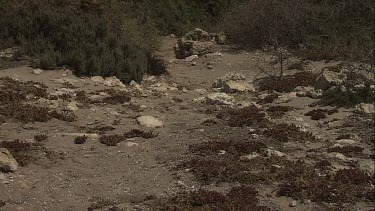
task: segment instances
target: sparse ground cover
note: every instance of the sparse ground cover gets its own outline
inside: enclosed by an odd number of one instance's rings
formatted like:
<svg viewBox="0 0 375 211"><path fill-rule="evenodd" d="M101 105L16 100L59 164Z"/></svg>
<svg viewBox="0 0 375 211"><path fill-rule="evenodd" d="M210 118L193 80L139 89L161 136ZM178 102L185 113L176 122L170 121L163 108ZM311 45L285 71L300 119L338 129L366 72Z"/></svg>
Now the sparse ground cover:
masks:
<svg viewBox="0 0 375 211"><path fill-rule="evenodd" d="M374 137L374 114L365 114L371 107L332 107L319 104L320 100L303 95L283 99L299 86L313 86L318 76L304 73L287 74L281 79L287 86L275 81L276 90L266 84L268 88L260 92L258 85L254 91L221 93L211 87L214 81L228 72L228 68L236 70L252 81L258 74L254 60L258 55L252 52L231 52L227 46L221 46L222 56L202 56L195 60L196 64L181 60L170 62L170 75L158 77L147 76L141 84L121 85L114 80L83 77L79 78L64 70L46 71L36 74L31 67L0 70L0 148L6 148L20 165L18 170L10 173L0 173L0 189L7 193L0 196L0 209L9 210L21 209L30 210L249 210L371 210L374 190ZM172 48L177 40L173 38L166 38L167 50L160 52L166 61L174 58ZM321 69L332 64L313 63ZM147 117L150 122L139 122L139 116ZM207 63L213 63L213 69L207 68Z"/></svg>

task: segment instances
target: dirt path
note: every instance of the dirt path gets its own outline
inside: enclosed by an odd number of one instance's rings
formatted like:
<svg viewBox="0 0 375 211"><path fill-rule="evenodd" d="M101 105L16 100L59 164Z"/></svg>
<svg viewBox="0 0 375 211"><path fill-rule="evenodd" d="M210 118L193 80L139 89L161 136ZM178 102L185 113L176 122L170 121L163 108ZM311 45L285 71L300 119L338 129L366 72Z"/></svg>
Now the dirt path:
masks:
<svg viewBox="0 0 375 211"><path fill-rule="evenodd" d="M53 71L44 71L40 74L36 74L28 67L0 70L0 78L9 77L23 82L31 81L45 84L48 94L58 96L47 100L32 97L24 101L33 105L47 107L65 115L75 114L76 120L72 122L54 119L44 122L29 122L4 115L0 116L0 141L19 140L35 143L35 135L44 134L49 137L41 146L28 151L37 157L34 161L12 173L0 173L0 201L4 202L4 206L0 206L0 210L87 210L90 206L92 210L125 210L154 210L152 203L157 198L172 196L182 191L190 190L203 186L190 172L174 168L190 157L188 150L190 145L210 141L235 140L251 140L257 132L252 132L251 127L228 127L223 120L215 118L217 113L225 108L221 106L200 103L193 100L217 92L211 88L214 81L229 72L234 71L242 74L250 81L259 75L258 53L230 52L229 47L222 46L222 56L204 57L198 58L192 66L191 62L175 61L170 62L170 75L161 77L149 77L139 86L118 86L110 87L87 78L78 78L63 70ZM351 109L342 109L322 121L314 121L303 114L313 109L305 105L319 101L301 96L281 105L295 108L277 121L291 123L306 129L321 138L321 142L309 143L289 142L281 144L270 142L260 134L260 139L274 149L286 154L289 159L305 159L309 164L324 159L330 160L335 170L349 167L352 163L352 159L358 161L360 168L370 172L374 171L371 145L358 136L350 137L366 150L361 154L352 158L336 158L326 152L327 147L333 144L343 128L341 126L352 113ZM294 199L290 197L276 197L273 191L278 184L259 183L254 185L258 190L261 203L280 210L324 210L325 206L318 203L302 203L298 201L296 206L290 207ZM97 137L91 137L82 145L74 144L74 133L121 135L134 129L147 132L152 131L159 136L149 139L138 137L128 139L110 147L101 143ZM160 128L148 128L138 124L136 117L150 115L162 121L165 125ZM121 91L129 92L132 101L123 103L104 103L100 100ZM175 40L171 38L165 40L159 53L168 61L173 60L173 47ZM230 94L240 101L256 101L257 97L254 92ZM235 184L225 183L203 185L210 190L226 191ZM348 209L370 210L370 203L351 203ZM86 97L91 97L91 103L77 99L82 90ZM201 124L207 119L211 119L218 124L205 125ZM318 68L329 64L315 63ZM264 104L263 109L271 106ZM324 120L331 123L323 124Z"/></svg>

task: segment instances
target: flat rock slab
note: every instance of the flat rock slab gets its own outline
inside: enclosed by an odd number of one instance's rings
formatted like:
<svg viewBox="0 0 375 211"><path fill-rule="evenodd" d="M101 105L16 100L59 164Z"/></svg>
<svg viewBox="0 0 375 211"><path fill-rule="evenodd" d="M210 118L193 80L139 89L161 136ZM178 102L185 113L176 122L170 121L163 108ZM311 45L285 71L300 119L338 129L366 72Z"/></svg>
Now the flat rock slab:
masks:
<svg viewBox="0 0 375 211"><path fill-rule="evenodd" d="M137 117L137 119L136 119L139 125L146 127L154 128L158 128L163 127L163 122L156 118L152 116L139 116L141 117Z"/></svg>

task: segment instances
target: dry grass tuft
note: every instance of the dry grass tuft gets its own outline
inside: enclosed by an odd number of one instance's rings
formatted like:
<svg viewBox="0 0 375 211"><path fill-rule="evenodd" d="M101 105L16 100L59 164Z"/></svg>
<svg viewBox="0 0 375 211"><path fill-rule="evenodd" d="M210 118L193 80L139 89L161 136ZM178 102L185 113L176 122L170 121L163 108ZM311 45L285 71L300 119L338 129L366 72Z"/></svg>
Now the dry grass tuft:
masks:
<svg viewBox="0 0 375 211"><path fill-rule="evenodd" d="M186 192L180 193L176 196L169 199L165 201L161 201L157 206L157 210L165 210L170 211L174 210L199 211L217 211L215 210L230 211L234 210L238 211L261 210L272 210L264 206L259 206L258 192L255 188L247 186L239 186L231 189L227 194L201 189L191 192Z"/></svg>
<svg viewBox="0 0 375 211"><path fill-rule="evenodd" d="M338 113L338 110L336 109L315 109L313 110L306 113L305 112L305 116L310 116L312 120L318 120L327 118L326 114L331 115L335 113Z"/></svg>
<svg viewBox="0 0 375 211"><path fill-rule="evenodd" d="M260 127L265 127L270 124L270 121L265 118L265 113L260 109L254 106L249 106L244 108L238 109L229 109L217 115L218 118L224 118L227 122L229 126L233 127L252 126L256 125Z"/></svg>
<svg viewBox="0 0 375 211"><path fill-rule="evenodd" d="M266 77L260 80L258 86L259 84L259 90L262 91L266 91L289 92L293 91L296 87L301 86L311 86L315 85L316 79L316 75L310 72L299 72L292 75L288 75L280 77Z"/></svg>
<svg viewBox="0 0 375 211"><path fill-rule="evenodd" d="M268 137L274 138L276 140L280 142L314 142L318 141L317 139L311 132L307 132L300 130L300 128L293 124L287 124L281 123L283 124L275 124L270 128L265 131L264 130L264 135Z"/></svg>
<svg viewBox="0 0 375 211"><path fill-rule="evenodd" d="M74 139L74 144L78 144L79 145L84 144L87 140L87 136L79 136Z"/></svg>
<svg viewBox="0 0 375 211"><path fill-rule="evenodd" d="M117 144L125 140L125 138L123 136L119 135L105 135L100 137L100 143L101 143L107 146L117 146Z"/></svg>
<svg viewBox="0 0 375 211"><path fill-rule="evenodd" d="M269 107L266 111L271 118L281 118L283 116L288 112L292 110L292 108L288 106L273 106Z"/></svg>
<svg viewBox="0 0 375 211"><path fill-rule="evenodd" d="M152 131L146 132L141 130L135 129L132 130L128 132L124 133L124 135L123 135L125 139L131 138L140 137L147 139L149 139L154 138L158 136L158 134Z"/></svg>

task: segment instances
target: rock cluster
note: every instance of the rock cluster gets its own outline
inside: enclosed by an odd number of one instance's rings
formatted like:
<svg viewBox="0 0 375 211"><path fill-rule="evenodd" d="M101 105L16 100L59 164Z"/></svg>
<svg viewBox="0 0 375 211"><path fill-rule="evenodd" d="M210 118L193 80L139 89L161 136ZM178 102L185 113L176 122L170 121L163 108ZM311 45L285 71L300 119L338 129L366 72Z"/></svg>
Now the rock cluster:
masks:
<svg viewBox="0 0 375 211"><path fill-rule="evenodd" d="M196 29L188 33L177 41L177 43L174 48L174 51L177 59L184 59L191 56L195 55L199 56L215 52L214 51L214 46L217 44L224 44L226 37L222 34L213 33L209 33L201 29L196 28Z"/></svg>
<svg viewBox="0 0 375 211"><path fill-rule="evenodd" d="M222 91L226 93L240 92L251 91L255 91L255 89L246 79L244 75L235 72L231 72L218 79L213 83L212 87L214 88L218 88Z"/></svg>

